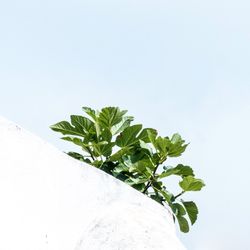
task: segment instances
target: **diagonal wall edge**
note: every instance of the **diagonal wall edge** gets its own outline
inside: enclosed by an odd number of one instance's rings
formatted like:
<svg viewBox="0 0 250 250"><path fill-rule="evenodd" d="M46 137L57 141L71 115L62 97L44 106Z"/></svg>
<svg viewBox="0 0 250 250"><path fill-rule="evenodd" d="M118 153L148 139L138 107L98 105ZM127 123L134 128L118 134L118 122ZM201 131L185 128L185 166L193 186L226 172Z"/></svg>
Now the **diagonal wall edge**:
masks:
<svg viewBox="0 0 250 250"><path fill-rule="evenodd" d="M186 250L175 235L175 228L171 215L168 210L132 188L99 170L74 160L39 138L0 116L0 233L1 237L0 244L0 250L130 250Z"/></svg>

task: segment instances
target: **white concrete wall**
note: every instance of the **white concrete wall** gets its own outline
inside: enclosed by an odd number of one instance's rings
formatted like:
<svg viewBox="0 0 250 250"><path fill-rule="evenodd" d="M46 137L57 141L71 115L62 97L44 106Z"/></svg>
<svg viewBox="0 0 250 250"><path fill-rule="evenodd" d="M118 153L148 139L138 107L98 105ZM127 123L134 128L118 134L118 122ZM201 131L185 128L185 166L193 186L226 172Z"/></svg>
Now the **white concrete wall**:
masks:
<svg viewBox="0 0 250 250"><path fill-rule="evenodd" d="M84 165L62 153L52 146L12 123L0 117L0 250L126 250L158 249L163 250L183 250L184 248L175 235L175 228L169 211L150 199L116 179L90 166Z"/></svg>

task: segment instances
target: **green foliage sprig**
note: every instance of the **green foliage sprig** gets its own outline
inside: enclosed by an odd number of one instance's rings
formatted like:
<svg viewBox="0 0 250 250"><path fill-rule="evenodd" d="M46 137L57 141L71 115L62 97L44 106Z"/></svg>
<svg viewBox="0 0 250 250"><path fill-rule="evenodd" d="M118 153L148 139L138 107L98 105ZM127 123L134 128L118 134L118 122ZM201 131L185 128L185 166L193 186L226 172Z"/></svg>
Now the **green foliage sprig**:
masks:
<svg viewBox="0 0 250 250"><path fill-rule="evenodd" d="M141 124L130 125L134 118L131 116L126 116L127 110L121 110L117 107L105 107L100 112L84 106L83 110L88 116L71 115L71 121L62 121L51 126L51 129L64 135L63 140L69 141L80 147L84 153L68 152L70 156L100 169L124 182L163 205L167 204L172 209L174 220L178 220L181 232L189 232L189 224L187 218L193 225L197 219L198 211L196 204L192 201L185 201L179 198L185 193L191 191L200 191L205 184L202 180L196 178L192 169L190 166L179 164L173 167L163 165L167 158L180 156L185 150L187 146L179 134L174 134L171 138L158 136L157 130L150 128L143 128ZM173 175L180 177L179 186L181 191L175 195L167 189L163 182L163 179Z"/></svg>

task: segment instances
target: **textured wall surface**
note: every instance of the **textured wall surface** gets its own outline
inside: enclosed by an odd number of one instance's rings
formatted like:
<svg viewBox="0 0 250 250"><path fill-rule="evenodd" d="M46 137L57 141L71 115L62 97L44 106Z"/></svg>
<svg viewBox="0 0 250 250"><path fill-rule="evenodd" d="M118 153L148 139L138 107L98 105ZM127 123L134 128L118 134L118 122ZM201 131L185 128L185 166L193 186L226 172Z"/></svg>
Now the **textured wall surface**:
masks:
<svg viewBox="0 0 250 250"><path fill-rule="evenodd" d="M174 250L181 250L185 249L177 238L175 232L175 228L170 214L167 209L116 179L92 167L84 165L62 153L52 146L14 124L0 117L0 239L0 250L124 250L141 250L145 249Z"/></svg>

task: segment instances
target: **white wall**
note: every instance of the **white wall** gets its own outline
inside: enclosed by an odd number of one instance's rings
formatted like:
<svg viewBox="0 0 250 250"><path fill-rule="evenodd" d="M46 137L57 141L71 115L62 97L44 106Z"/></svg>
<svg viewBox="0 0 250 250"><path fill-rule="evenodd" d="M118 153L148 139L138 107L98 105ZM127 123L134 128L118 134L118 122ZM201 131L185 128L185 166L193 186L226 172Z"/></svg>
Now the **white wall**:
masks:
<svg viewBox="0 0 250 250"><path fill-rule="evenodd" d="M169 211L145 196L121 182L95 168L84 165L60 152L52 146L5 119L0 117L0 196L1 200L0 211L0 250L106 250L125 250L160 249L177 250L183 250L184 248L175 235L175 228Z"/></svg>

